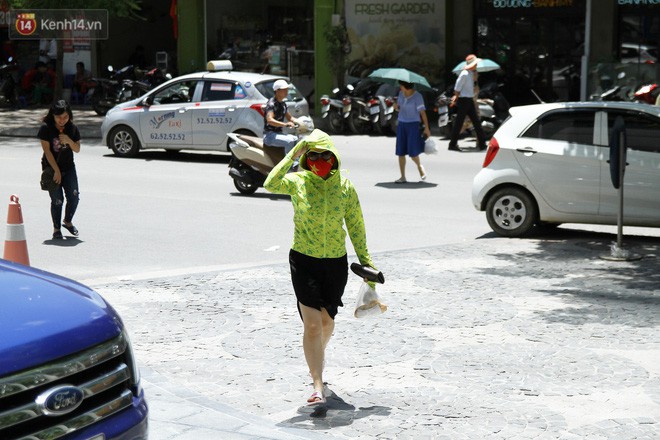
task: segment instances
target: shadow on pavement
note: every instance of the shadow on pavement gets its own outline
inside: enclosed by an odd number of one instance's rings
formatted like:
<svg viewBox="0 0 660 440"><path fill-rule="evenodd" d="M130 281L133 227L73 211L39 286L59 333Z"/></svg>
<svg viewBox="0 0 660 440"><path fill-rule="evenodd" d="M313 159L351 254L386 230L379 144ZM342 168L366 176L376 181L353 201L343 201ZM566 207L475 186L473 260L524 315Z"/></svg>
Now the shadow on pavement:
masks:
<svg viewBox="0 0 660 440"><path fill-rule="evenodd" d="M79 244L83 243L83 241L75 237L69 236L65 236L61 239L48 239L43 241L44 246L45 245L57 246L62 247L73 247Z"/></svg>
<svg viewBox="0 0 660 440"><path fill-rule="evenodd" d="M412 180L408 182L399 184L392 182L379 182L374 186L381 187L391 189L424 189L433 188L438 186L438 184L424 181L413 182Z"/></svg>
<svg viewBox="0 0 660 440"><path fill-rule="evenodd" d="M548 281L547 287L536 291L569 302L569 306L548 311L536 311L536 315L551 323L560 323L572 325L601 324L625 324L632 328L660 327L660 321L656 318L660 310L660 237L636 236L622 236L622 248L643 257L639 260L623 261L609 261L600 257L611 253L611 245L617 241L616 234L592 232L559 228L552 231L521 240L531 240L535 243L532 251L514 253L491 253L492 257L512 263L504 267L482 268L482 272L503 277L544 279ZM530 273L530 267L536 268Z"/></svg>
<svg viewBox="0 0 660 440"><path fill-rule="evenodd" d="M135 158L127 158L117 157L112 152L103 156L106 157L121 160L138 160L149 161L153 160L179 162L202 163L213 163L228 164L232 155L226 154L200 153L198 152L184 152L172 150L148 150L146 151L140 151Z"/></svg>
<svg viewBox="0 0 660 440"><path fill-rule="evenodd" d="M271 193L265 190L261 191L258 191L253 194L249 195L245 195L238 192L231 192L229 196L236 197L260 198L266 199L275 200L283 200L290 201L290 196L283 194L277 194Z"/></svg>
<svg viewBox="0 0 660 440"><path fill-rule="evenodd" d="M319 430L326 430L334 427L347 426L352 424L356 420L373 416L388 417L391 413L391 408L382 406L376 406L360 408L356 410L355 406L346 402L334 392L330 391L331 395L327 397L327 404L320 406L303 406L298 409L299 415L279 423L278 426L288 427L292 427L300 429Z"/></svg>

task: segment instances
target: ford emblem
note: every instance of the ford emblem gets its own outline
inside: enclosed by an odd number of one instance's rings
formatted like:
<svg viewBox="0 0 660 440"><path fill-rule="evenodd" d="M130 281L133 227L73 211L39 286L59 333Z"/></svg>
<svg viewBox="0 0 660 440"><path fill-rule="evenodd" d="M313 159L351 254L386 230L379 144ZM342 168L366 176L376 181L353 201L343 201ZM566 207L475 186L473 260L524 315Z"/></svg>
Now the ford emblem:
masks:
<svg viewBox="0 0 660 440"><path fill-rule="evenodd" d="M80 388L70 385L64 385L52 388L42 393L36 398L35 402L44 414L48 416L58 416L66 414L76 409L82 402L84 398L84 393Z"/></svg>

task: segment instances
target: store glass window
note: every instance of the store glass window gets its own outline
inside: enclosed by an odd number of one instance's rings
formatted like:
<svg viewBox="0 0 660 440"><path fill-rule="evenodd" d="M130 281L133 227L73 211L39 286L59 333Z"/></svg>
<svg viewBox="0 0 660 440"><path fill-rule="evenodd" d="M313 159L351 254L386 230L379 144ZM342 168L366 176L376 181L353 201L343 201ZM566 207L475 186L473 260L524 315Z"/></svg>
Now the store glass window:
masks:
<svg viewBox="0 0 660 440"><path fill-rule="evenodd" d="M502 71L480 75L480 83L483 87L485 82L496 81L503 84L502 91L512 105L538 103L540 99L546 102L579 100L580 91L580 75L581 57L584 52L585 2L581 0L545 2L502 2L490 0L477 0L475 3L477 52L480 57L492 59L502 66Z"/></svg>

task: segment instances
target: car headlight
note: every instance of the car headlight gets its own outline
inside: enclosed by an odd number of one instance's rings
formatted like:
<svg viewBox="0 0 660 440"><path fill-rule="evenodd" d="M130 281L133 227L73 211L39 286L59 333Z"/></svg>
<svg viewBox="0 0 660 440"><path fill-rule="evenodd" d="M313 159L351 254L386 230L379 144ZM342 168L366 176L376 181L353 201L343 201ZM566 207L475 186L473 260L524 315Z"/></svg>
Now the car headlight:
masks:
<svg viewBox="0 0 660 440"><path fill-rule="evenodd" d="M140 395L142 391L141 383L140 378L140 373L129 336L127 331L125 327L122 331L122 335L126 341L127 345L127 348L125 353L126 361L129 367L131 375L130 384L134 391L136 395Z"/></svg>

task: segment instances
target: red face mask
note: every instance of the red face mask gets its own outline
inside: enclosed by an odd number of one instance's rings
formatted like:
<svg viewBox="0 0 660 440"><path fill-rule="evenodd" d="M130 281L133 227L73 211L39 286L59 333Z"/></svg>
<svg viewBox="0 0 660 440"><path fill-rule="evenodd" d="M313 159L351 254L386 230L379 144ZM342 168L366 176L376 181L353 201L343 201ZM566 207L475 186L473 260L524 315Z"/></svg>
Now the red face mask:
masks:
<svg viewBox="0 0 660 440"><path fill-rule="evenodd" d="M310 171L322 178L326 176L331 170L335 162L335 158L333 155L330 159L325 160L320 157L314 161L307 157L307 165Z"/></svg>

